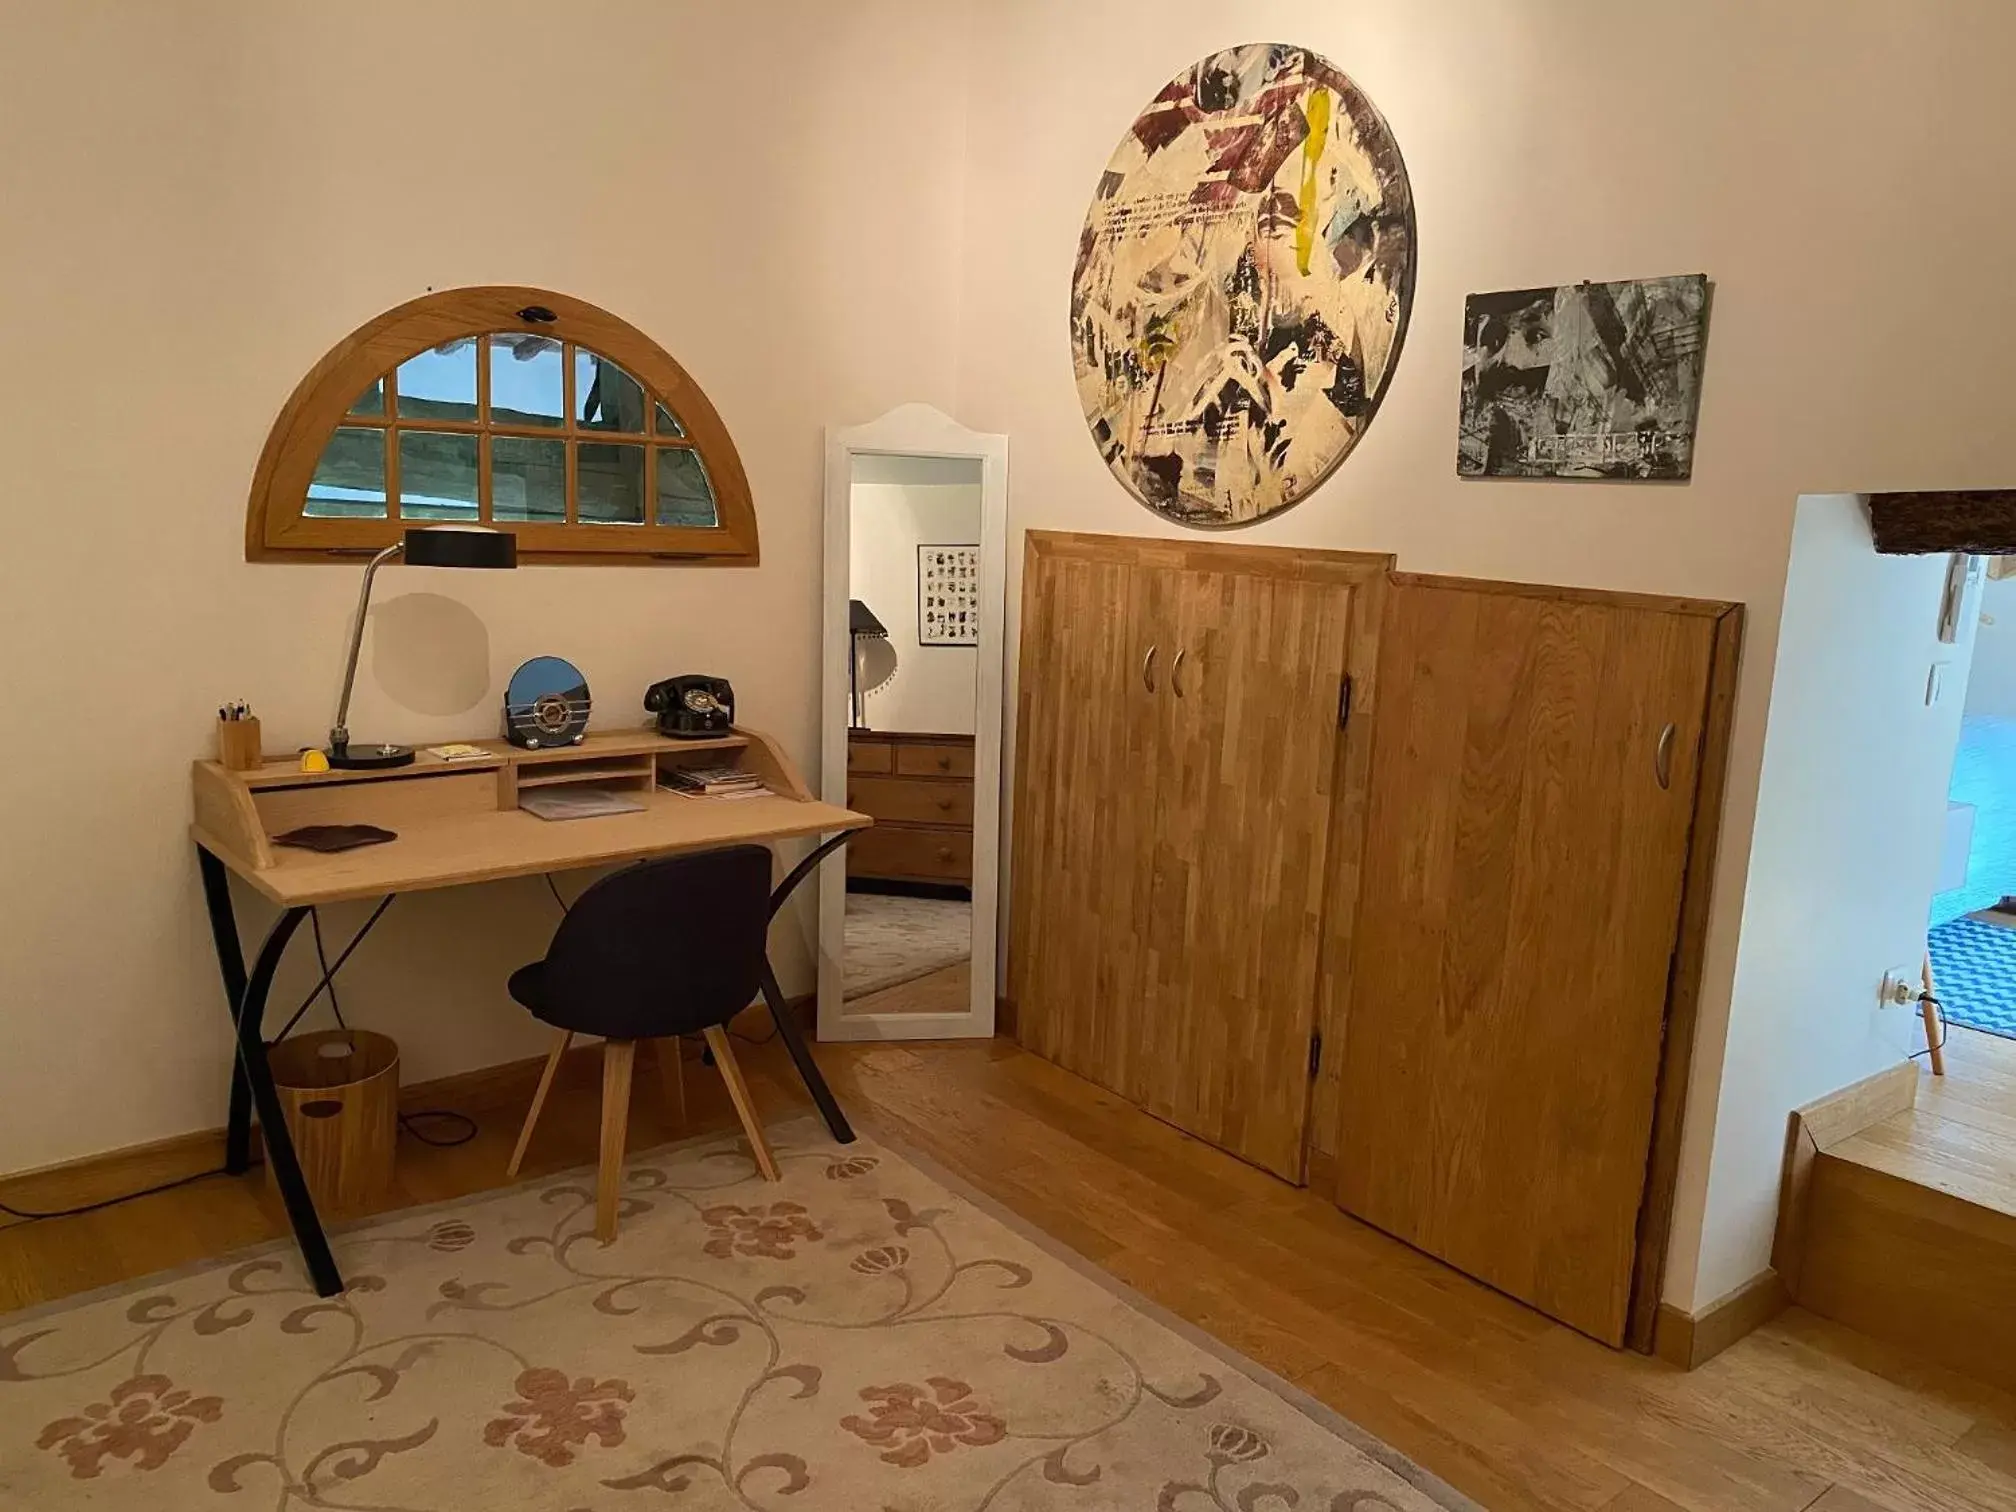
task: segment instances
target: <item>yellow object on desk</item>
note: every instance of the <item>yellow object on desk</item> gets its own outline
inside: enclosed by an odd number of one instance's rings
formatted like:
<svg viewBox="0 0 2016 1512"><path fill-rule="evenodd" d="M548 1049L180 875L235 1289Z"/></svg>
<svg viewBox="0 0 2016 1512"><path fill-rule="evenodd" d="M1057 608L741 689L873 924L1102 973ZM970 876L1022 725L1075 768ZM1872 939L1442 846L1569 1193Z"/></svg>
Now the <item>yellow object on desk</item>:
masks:
<svg viewBox="0 0 2016 1512"><path fill-rule="evenodd" d="M327 757L320 749L308 748L301 753L298 770L307 774L320 774L329 772L331 767Z"/></svg>

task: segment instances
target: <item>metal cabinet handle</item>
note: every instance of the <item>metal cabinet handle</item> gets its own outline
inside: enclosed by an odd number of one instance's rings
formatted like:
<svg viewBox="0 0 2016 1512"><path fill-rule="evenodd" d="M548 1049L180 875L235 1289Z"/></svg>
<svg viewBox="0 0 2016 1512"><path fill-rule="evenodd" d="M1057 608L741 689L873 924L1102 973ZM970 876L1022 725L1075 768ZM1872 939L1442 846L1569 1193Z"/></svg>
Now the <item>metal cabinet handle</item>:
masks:
<svg viewBox="0 0 2016 1512"><path fill-rule="evenodd" d="M1141 668L1141 677L1145 690L1151 694L1156 693L1156 686L1153 675L1153 666L1158 648L1155 644L1150 644L1144 656Z"/></svg>
<svg viewBox="0 0 2016 1512"><path fill-rule="evenodd" d="M1176 697L1180 699L1186 696L1180 679L1181 668L1187 655L1187 648L1179 648L1170 670L1170 678L1172 689Z"/></svg>
<svg viewBox="0 0 2016 1512"><path fill-rule="evenodd" d="M1668 722L1664 727L1659 738L1655 758L1655 773L1661 790L1670 790L1672 775L1672 758L1677 729L1676 723Z"/></svg>

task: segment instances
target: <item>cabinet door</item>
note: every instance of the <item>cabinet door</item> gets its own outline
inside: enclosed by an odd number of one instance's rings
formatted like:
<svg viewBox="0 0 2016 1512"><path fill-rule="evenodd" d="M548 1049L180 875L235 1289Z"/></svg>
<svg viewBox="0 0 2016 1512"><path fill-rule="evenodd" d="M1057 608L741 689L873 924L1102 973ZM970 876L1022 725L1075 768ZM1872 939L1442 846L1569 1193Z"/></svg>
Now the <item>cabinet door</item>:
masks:
<svg viewBox="0 0 2016 1512"><path fill-rule="evenodd" d="M1009 993L1023 1046L1126 1096L1137 1075L1131 1061L1142 994L1138 926L1148 857L1142 822L1153 812L1137 759L1145 721L1135 568L1124 560L1042 552L1033 543L1026 559L1019 661L1018 744L1012 872Z"/></svg>
<svg viewBox="0 0 2016 1512"><path fill-rule="evenodd" d="M1156 699L1151 879L1141 931L1147 962L1147 1001L1138 1019L1135 1096L1153 1114L1291 1180L1301 1181L1327 845L1340 739L1338 714L1354 588L1335 582L1226 570L1143 568L1142 597L1164 669Z"/></svg>
<svg viewBox="0 0 2016 1512"><path fill-rule="evenodd" d="M1603 1341L1622 1342L1654 1113L1669 977L1676 944L1716 622L1712 616L1620 600L1398 583L1388 598L1340 1097L1337 1199L1345 1209Z"/></svg>

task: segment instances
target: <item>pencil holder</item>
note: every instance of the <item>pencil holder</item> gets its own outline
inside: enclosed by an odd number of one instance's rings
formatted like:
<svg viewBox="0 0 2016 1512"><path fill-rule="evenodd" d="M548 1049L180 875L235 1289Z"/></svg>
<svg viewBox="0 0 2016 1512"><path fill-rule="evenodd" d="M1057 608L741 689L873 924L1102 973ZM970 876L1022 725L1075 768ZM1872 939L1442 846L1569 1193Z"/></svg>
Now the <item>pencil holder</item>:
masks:
<svg viewBox="0 0 2016 1512"><path fill-rule="evenodd" d="M255 770L262 765L262 749L260 723L255 716L237 720L220 720L217 725L219 762L225 767L235 771Z"/></svg>

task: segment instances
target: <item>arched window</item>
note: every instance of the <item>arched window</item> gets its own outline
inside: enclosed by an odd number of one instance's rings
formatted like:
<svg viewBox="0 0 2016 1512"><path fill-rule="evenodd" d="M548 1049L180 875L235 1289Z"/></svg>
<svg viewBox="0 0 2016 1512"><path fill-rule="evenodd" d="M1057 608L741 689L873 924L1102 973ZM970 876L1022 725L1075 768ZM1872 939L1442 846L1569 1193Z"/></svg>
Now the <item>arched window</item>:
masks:
<svg viewBox="0 0 2016 1512"><path fill-rule="evenodd" d="M537 562L693 561L754 564L758 558L757 530L745 472L716 410L679 365L641 332L592 305L535 288L485 287L433 293L381 315L338 344L295 389L268 438L254 480L247 521L247 560L345 559L390 545L413 520L482 522L518 534L521 559Z"/></svg>

